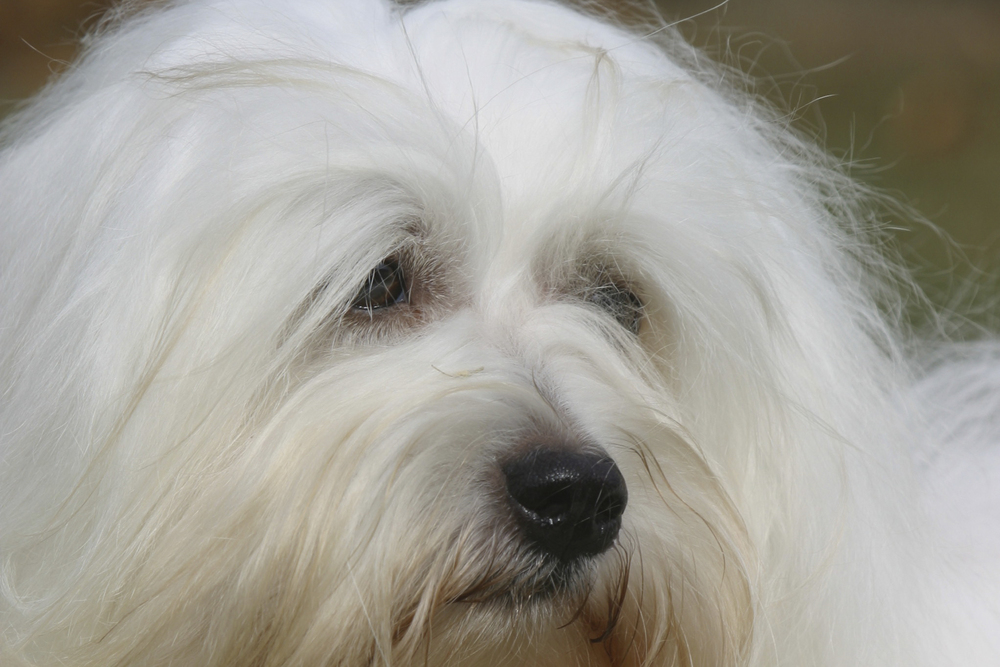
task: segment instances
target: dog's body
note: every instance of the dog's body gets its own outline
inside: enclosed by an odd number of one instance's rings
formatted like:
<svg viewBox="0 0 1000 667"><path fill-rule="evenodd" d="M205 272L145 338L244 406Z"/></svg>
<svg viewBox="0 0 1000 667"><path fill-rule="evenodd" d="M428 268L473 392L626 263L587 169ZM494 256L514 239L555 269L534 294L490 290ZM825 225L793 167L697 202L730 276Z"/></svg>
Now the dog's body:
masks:
<svg viewBox="0 0 1000 667"><path fill-rule="evenodd" d="M4 666L677 665L730 667L995 666L1000 662L1000 346L993 342L936 350L933 365L898 324L901 280L868 240L864 209L851 182L749 100L714 86L715 73L667 30L645 40L553 4L458 0L400 9L372 0L196 0L128 20L91 46L85 61L7 126L0 166L0 555L0 661Z"/></svg>

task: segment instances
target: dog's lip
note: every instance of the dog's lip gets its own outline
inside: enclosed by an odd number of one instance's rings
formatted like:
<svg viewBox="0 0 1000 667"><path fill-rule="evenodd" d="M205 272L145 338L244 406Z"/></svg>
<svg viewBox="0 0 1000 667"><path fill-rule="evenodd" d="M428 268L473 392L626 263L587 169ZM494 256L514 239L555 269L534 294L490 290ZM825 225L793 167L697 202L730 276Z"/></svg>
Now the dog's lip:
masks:
<svg viewBox="0 0 1000 667"><path fill-rule="evenodd" d="M489 604L493 603L518 605L545 603L564 595L571 595L580 590L586 590L588 581L587 568L580 562L564 562L544 554L531 554L538 562L537 569L509 573L491 580L478 583L455 598L453 602L462 603Z"/></svg>
<svg viewBox="0 0 1000 667"><path fill-rule="evenodd" d="M545 552L525 540L521 529L512 514L507 514L491 527L489 541L491 545L487 553L482 553L475 559L483 564L483 571L479 577L450 601L457 603L490 604L510 605L543 604L565 597L573 597L590 589L595 565L604 555L589 556L567 561Z"/></svg>

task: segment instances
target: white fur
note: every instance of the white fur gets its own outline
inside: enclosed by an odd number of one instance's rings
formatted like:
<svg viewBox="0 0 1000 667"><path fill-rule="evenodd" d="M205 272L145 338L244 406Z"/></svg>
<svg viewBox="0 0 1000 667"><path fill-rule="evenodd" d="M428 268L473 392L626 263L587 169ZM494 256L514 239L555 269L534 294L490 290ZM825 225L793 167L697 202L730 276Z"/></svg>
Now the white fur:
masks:
<svg viewBox="0 0 1000 667"><path fill-rule="evenodd" d="M0 167L0 662L5 666L662 665L717 667L997 666L1000 655L1000 346L990 341L914 359L915 342L898 322L905 282L879 253L859 188L761 106L717 82L726 79L668 29L643 38L555 5L517 0L448 0L402 9L377 0L190 0L123 21L93 42L84 60L6 126ZM626 477L630 499L618 545L589 564L582 585L552 597L504 597L526 566L518 536L505 528L491 480L506 451L532 430L562 433L608 450ZM348 307L373 265L396 251L412 258L420 302L364 321ZM637 338L579 294L610 271L644 300L645 318Z"/></svg>

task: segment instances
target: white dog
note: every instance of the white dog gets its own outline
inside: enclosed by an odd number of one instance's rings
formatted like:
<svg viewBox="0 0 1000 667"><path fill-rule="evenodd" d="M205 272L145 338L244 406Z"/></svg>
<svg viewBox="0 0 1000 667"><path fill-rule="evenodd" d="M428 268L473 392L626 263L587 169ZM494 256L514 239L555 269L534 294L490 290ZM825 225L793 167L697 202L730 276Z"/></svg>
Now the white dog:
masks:
<svg viewBox="0 0 1000 667"><path fill-rule="evenodd" d="M542 0L451 0L401 8L381 0L189 0L118 21L91 44L84 60L6 126L0 158L0 665L77 667L566 666L815 667L1000 666L1000 345L987 341L962 347L920 346L900 323L907 283L872 243L868 211L850 180L754 101L719 83L727 78L665 28L646 38Z"/></svg>

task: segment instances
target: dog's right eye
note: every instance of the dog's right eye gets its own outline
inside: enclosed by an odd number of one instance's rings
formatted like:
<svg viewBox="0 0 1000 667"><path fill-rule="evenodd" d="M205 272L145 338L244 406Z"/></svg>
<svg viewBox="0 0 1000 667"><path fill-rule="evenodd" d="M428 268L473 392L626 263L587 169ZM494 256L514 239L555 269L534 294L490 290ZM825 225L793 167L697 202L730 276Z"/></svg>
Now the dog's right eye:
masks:
<svg viewBox="0 0 1000 667"><path fill-rule="evenodd" d="M586 296L587 300L609 313L617 320L620 325L635 335L639 334L644 314L642 301L630 289L611 282L592 289Z"/></svg>
<svg viewBox="0 0 1000 667"><path fill-rule="evenodd" d="M382 261L375 267L362 286L352 303L351 308L358 311L370 312L391 307L409 301L409 291L404 272L398 260L393 256Z"/></svg>

